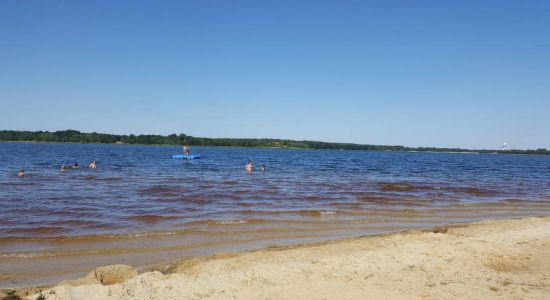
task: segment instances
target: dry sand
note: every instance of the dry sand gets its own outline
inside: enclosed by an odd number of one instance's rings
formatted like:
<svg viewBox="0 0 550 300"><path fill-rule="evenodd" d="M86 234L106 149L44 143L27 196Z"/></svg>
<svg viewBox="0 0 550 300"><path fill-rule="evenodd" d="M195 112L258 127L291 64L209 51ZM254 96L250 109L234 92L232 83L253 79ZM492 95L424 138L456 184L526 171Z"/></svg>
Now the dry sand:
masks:
<svg viewBox="0 0 550 300"><path fill-rule="evenodd" d="M319 244L281 248L274 247L257 251L234 254L222 254L209 258L197 259L173 265L168 268L171 273L149 272L137 275L127 266L113 266L94 271L86 277L74 282L66 282L43 292L47 299L329 299L466 299L489 299L493 298L516 299L550 299L550 217L513 220L487 221L460 226L421 231L411 231L381 236L346 239Z"/></svg>

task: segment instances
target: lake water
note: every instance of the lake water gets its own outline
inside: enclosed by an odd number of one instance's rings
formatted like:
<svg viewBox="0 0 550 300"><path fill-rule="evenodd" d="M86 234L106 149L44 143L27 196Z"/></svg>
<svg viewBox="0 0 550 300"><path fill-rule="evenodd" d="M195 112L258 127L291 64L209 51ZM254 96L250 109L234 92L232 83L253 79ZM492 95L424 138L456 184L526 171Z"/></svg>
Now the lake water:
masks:
<svg viewBox="0 0 550 300"><path fill-rule="evenodd" d="M112 263L128 263L145 268L178 258L269 246L319 241L335 238L392 232L406 229L488 219L544 215L550 213L550 157L510 155L303 150L193 147L192 154L202 154L201 160L173 160L170 156L181 153L181 147L154 146L17 143L0 143L0 288L49 283L84 274L95 266ZM99 168L58 171L61 164L88 164L96 158ZM243 166L251 159L256 167L264 163L268 170L245 173ZM27 175L23 178L16 177L19 169L25 169Z"/></svg>

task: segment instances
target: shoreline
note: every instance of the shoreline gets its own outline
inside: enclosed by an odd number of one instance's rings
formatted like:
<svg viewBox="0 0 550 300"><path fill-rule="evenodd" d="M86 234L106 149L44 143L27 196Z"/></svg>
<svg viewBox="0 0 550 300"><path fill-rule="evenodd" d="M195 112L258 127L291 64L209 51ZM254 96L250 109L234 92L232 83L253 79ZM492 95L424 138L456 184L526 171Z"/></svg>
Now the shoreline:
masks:
<svg viewBox="0 0 550 300"><path fill-rule="evenodd" d="M141 272L155 269L162 270L165 264L178 260L209 256L222 252L231 252L236 253L261 249L275 245L282 247L326 242L346 238L378 236L411 230L447 226L451 224L465 224L490 219L506 219L532 217L543 215L550 215L550 209L538 202L537 206L513 203L507 205L474 207L468 206L459 211L432 211L418 215L411 212L383 212L379 215L372 211L360 221L354 220L341 221L338 213L325 216L315 214L310 220L279 223L269 221L257 223L253 220L229 223L220 223L205 222L181 231L153 232L146 234L83 236L51 238L0 239L0 257L2 261L0 265L0 290L7 289L12 290L35 286L45 286L84 276L97 267L120 263L131 265Z"/></svg>
<svg viewBox="0 0 550 300"><path fill-rule="evenodd" d="M428 229L414 229L388 234L345 238L317 243L286 246L274 246L261 249L234 253L219 253L212 256L180 260L153 268L157 270L139 274L132 267L110 266L115 273L100 273L109 278L111 285L102 285L94 275L54 285L53 295L47 287L19 289L18 294L24 296L43 290L48 299L141 299L151 297L155 299L177 299L184 295L189 298L218 299L222 298L257 299L261 298L290 299L381 298L493 298L497 297L542 298L550 294L550 216L541 216L516 219L490 220L472 223L462 223ZM36 299L37 293L28 299ZM92 272L97 275L100 268ZM306 290L316 291L309 294Z"/></svg>

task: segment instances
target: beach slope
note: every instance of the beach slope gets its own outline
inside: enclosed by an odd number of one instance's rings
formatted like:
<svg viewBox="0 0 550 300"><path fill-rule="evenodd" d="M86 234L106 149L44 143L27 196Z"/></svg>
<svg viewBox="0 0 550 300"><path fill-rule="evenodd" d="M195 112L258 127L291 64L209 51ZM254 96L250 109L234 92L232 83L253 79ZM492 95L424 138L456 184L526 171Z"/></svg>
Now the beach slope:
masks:
<svg viewBox="0 0 550 300"><path fill-rule="evenodd" d="M486 299L497 298L520 299L550 299L550 216L511 220L486 221L464 225L420 231L411 231L381 236L354 238L328 242L322 244L272 248L236 254L221 254L213 257L186 261L170 266L170 273L150 272L144 273L122 282L109 285L91 284L81 281L78 286L60 285L43 292L47 299L419 299L423 298L440 299ZM37 293L29 298L36 299Z"/></svg>

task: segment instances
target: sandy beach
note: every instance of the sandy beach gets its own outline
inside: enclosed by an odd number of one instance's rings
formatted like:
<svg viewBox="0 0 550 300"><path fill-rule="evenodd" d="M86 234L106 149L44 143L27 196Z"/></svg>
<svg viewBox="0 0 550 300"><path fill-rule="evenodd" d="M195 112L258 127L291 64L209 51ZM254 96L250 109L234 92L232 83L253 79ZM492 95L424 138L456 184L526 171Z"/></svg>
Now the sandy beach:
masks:
<svg viewBox="0 0 550 300"><path fill-rule="evenodd" d="M226 299L264 300L417 299L550 299L550 83L550 7L550 1L475 1L161 1L67 1L52 5L51 1L7 1L0 2L0 300L203 300Z"/></svg>
<svg viewBox="0 0 550 300"><path fill-rule="evenodd" d="M131 266L117 265L98 268L85 277L77 280L63 282L50 289L21 289L18 294L29 299L37 299L39 290L48 299L368 299L455 299L459 298L484 299L496 298L517 299L542 299L550 297L550 217L532 217L521 219L488 221L422 230L415 230L386 235L344 239L317 244L286 247L272 247L260 250L233 254L218 254L214 256L183 261L159 267L158 271L154 271L138 274Z"/></svg>

